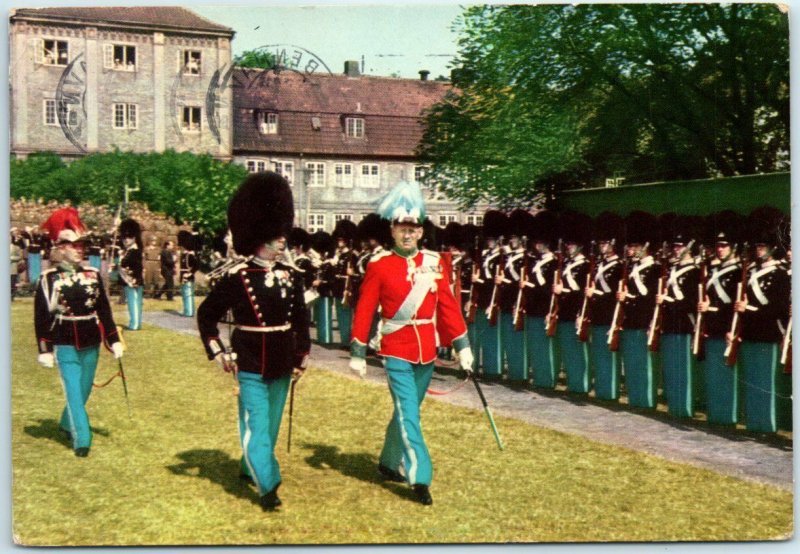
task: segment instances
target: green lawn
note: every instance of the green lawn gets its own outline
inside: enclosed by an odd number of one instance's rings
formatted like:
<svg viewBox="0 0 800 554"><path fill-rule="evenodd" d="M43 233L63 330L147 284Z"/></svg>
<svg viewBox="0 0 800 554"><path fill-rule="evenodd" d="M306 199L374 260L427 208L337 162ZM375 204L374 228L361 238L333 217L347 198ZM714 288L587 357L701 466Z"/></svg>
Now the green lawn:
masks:
<svg viewBox="0 0 800 554"><path fill-rule="evenodd" d="M207 360L198 339L153 327L125 335L130 350L124 359L133 415L129 420L119 380L93 393L88 406L95 437L89 458L76 458L56 428L64 396L55 370L37 366L32 324L32 302L27 299L12 303L13 527L16 542L28 545L115 545L483 542L620 541L689 541L781 539L792 535L792 495L776 488L747 482L621 448L612 447L501 417L497 418L507 449L499 452L482 413L428 400L423 406L423 422L436 473L432 489L434 505L426 508L412 501L408 486L378 481L375 468L391 406L386 387L311 368L297 387L292 453L286 454L286 420L277 453L283 468L282 511L265 515L260 509L256 492L238 481L239 446L232 378ZM110 354L103 353L98 367L98 380L115 371ZM147 301L146 309L162 309L179 305ZM128 321L122 307L115 307L118 324Z"/></svg>

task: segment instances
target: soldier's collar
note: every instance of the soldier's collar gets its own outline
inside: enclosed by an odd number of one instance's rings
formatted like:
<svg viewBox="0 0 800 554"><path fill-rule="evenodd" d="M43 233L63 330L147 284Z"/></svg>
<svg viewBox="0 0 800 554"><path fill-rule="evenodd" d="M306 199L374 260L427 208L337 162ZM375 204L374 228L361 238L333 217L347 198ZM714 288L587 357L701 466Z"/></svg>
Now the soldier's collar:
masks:
<svg viewBox="0 0 800 554"><path fill-rule="evenodd" d="M419 249L415 248L408 250L403 249L395 245L392 249L394 253L404 258L413 258L419 253Z"/></svg>

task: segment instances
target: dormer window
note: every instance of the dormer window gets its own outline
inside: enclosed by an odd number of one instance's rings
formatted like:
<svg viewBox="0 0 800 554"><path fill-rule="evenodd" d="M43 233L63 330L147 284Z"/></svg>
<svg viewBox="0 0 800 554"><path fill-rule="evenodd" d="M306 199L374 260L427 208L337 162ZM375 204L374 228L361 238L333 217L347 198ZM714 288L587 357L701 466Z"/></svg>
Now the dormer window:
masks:
<svg viewBox="0 0 800 554"><path fill-rule="evenodd" d="M271 112L258 112L257 117L259 132L262 134L278 134L278 114Z"/></svg>
<svg viewBox="0 0 800 554"><path fill-rule="evenodd" d="M113 44L105 44L103 52L104 56L104 69L112 69L116 71L136 71L136 46Z"/></svg>
<svg viewBox="0 0 800 554"><path fill-rule="evenodd" d="M347 117L345 120L345 128L346 136L352 138L364 138L364 118Z"/></svg>

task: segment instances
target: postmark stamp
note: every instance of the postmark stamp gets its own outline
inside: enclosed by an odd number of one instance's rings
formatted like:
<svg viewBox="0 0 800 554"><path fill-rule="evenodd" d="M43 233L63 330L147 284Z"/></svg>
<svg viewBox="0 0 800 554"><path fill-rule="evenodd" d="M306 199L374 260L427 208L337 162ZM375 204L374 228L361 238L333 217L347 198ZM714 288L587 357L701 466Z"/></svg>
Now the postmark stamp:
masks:
<svg viewBox="0 0 800 554"><path fill-rule="evenodd" d="M87 152L87 115L86 108L87 74L86 62L81 52L65 68L60 77L55 94L57 119L61 130L66 138L81 152Z"/></svg>

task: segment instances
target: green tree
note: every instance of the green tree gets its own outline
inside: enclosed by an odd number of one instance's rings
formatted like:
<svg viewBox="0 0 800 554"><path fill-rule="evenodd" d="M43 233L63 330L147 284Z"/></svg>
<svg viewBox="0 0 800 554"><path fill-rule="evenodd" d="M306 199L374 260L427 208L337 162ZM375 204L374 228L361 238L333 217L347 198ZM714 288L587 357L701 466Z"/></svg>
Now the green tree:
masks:
<svg viewBox="0 0 800 554"><path fill-rule="evenodd" d="M242 53L234 57L234 65L241 67L269 69L275 66L275 57L273 53L263 50L256 49L242 52Z"/></svg>
<svg viewBox="0 0 800 554"><path fill-rule="evenodd" d="M483 199L503 204L531 203L562 188L603 185L603 178L621 174L629 183L763 172L788 168L789 132L788 18L773 4L665 4L587 5L479 6L466 9L455 26L461 33L452 93L426 116L427 128L418 154L432 165L427 178L467 206Z"/></svg>

